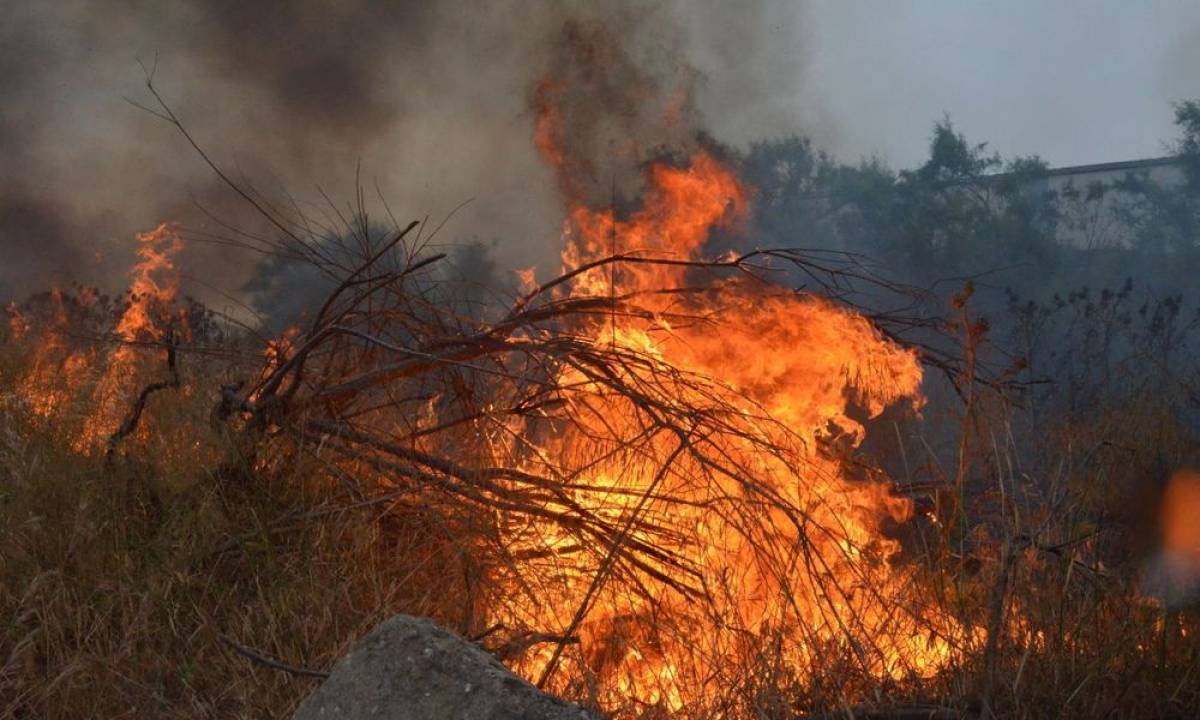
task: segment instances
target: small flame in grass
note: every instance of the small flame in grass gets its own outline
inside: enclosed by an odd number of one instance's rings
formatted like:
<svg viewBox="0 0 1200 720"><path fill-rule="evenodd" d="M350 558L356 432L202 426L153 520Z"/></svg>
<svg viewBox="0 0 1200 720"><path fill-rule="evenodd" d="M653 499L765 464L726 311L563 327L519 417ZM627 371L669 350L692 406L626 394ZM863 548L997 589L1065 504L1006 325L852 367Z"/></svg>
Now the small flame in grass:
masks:
<svg viewBox="0 0 1200 720"><path fill-rule="evenodd" d="M37 417L48 418L56 414L83 384L92 362L91 352L74 346L69 340L71 317L66 296L61 289L55 288L48 293L53 315L39 328L14 305L9 308L11 337L15 340L23 340L34 347L32 359L21 384L21 396L25 404ZM81 298L84 304L94 300L94 296L86 294Z"/></svg>
<svg viewBox="0 0 1200 720"><path fill-rule="evenodd" d="M10 302L6 309L9 319L8 323L10 339L14 341L24 339L30 329L29 323L20 309L15 302Z"/></svg>
<svg viewBox="0 0 1200 720"><path fill-rule="evenodd" d="M264 375L270 375L282 366L291 356L295 349L295 345L301 331L297 326L288 326L278 337L268 340L264 349Z"/></svg>
<svg viewBox="0 0 1200 720"><path fill-rule="evenodd" d="M299 327L292 325L283 330L278 336L266 340L263 350L263 366L259 378L260 386L262 381L273 374L285 364L291 357L296 348L296 342L302 332ZM252 403L260 400L259 391L255 391L249 398Z"/></svg>

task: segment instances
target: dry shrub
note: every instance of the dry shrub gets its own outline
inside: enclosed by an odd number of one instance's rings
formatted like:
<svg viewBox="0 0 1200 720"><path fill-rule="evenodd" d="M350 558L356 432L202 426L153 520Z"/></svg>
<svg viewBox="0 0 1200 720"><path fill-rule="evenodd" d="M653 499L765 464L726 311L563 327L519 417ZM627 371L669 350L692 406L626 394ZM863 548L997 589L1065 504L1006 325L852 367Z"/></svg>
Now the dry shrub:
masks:
<svg viewBox="0 0 1200 720"><path fill-rule="evenodd" d="M252 662L223 638L300 667L325 669L353 638L395 611L430 616L471 638L553 690L626 716L792 717L803 711L986 713L1004 717L1137 715L1184 716L1199 695L1195 609L1162 609L1143 596L1135 521L1114 511L1113 481L1131 487L1184 459L1195 436L1156 395L1143 393L1082 414L1042 415L1037 438L1021 430L1025 409L1004 383L980 383L977 362L987 334L959 300L963 366L942 365L965 400L946 444L904 433L908 492L930 496L915 520L845 431L804 436L755 404L753 392L667 362L650 347L616 341L617 320L637 326L660 321L667 295L671 325L720 332L755 318L746 305L782 303L852 330L850 315L819 299L799 299L719 274L754 270L748 259L683 263L704 282L602 297L559 292L584 272L620 266L649 274L660 261L636 256L605 257L532 290L491 318L471 317L422 274L437 261L399 232L382 248L364 241L354 263L322 267L342 281L304 326L277 339L263 356L237 339L179 345L181 387L154 395L144 423L109 455L74 442L94 410L92 388L108 350L9 338L3 346L4 445L0 449L0 611L0 710L13 717L142 716L209 717L286 715L315 682ZM865 362L844 386L842 420L906 395L875 388L887 372ZM162 376L163 341L141 347L135 373L142 385ZM834 286L847 270L780 253L755 255L790 262ZM715 573L704 565L714 537L739 551ZM748 588L780 604L753 619L741 615ZM789 495L781 476L801 488L832 486L827 496ZM856 521L879 533L864 539L846 534ZM867 349L904 354L876 334ZM54 398L52 412L29 398L44 390ZM918 665L927 652L940 660L930 673Z"/></svg>
<svg viewBox="0 0 1200 720"><path fill-rule="evenodd" d="M33 413L21 398L30 348L11 342L4 345L0 458L0 618L0 718L140 717L285 717L316 682L259 666L231 649L222 636L299 666L327 668L349 642L395 611L435 614L444 605L438 582L447 567L417 513L405 514L406 524L379 525L380 505L345 508L332 504L325 484L304 475L256 472L208 421L223 368L192 359L183 368L195 392L157 394L148 409L150 433L128 439L117 457L106 460L102 452L80 453L72 444L91 404L86 382L52 418ZM161 350L146 364L161 372Z"/></svg>
<svg viewBox="0 0 1200 720"><path fill-rule="evenodd" d="M664 476L705 463L753 479L745 458L715 458L688 446L689 433L747 435L722 388L617 345L599 345L569 331L578 316L640 313L636 297L618 304L547 294L490 323L446 311L437 290L419 282L419 255L380 271L370 254L311 325L264 358L230 342L221 355L180 347L186 391L156 394L143 432L125 439L115 457L79 452L72 442L90 408L86 376L51 417L24 403L32 347L10 339L3 346L4 442L0 453L0 612L7 619L0 637L0 710L10 717L270 717L287 715L316 682L249 661L222 637L299 667L326 669L347 644L395 611L429 616L482 643L517 668L558 655L553 688L577 699L643 718L674 714L665 699L615 704L610 672L623 651L692 643L710 691L686 707L686 715L774 718L855 705L855 712L988 712L1000 717L1186 716L1200 696L1195 608L1163 608L1146 597L1140 582L1148 549L1135 504L1119 492L1187 459L1194 439L1189 427L1149 394L1085 414L1049 417L1037 446L1019 429L1027 413L1009 389L956 375L975 389L957 428L969 441L950 443L966 456L939 460L913 425L903 432L911 491L929 494L931 516L904 523L905 593L874 598L906 621L893 630L906 633L932 609L957 623L918 630L927 643L946 627L975 628L939 673L923 678L882 678L863 668L859 656L868 628L809 638L822 670L798 661L789 644L811 616L759 627L734 648L738 663L704 664L732 647L705 643L707 616L664 602L657 617L604 615L603 642L583 645L547 623L534 599L570 564L576 578L604 578L614 604L671 591L714 607L733 607L738 583L706 584L702 596L689 595L688 536L662 522L679 496L620 493L599 511L571 503L584 467L616 457L615 467L645 463ZM563 436L575 398L547 380L568 360L604 382L604 403L630 403L651 419L629 435L589 435L557 456L496 454L535 440ZM737 521L768 565L805 559L753 534L761 511L739 499ZM751 436L758 450L799 460L773 435ZM162 348L145 349L144 382L162 372ZM564 534L539 542L513 542L550 527ZM673 442L645 440L659 426ZM834 442L822 452L855 454ZM235 376L255 380L230 392Z"/></svg>

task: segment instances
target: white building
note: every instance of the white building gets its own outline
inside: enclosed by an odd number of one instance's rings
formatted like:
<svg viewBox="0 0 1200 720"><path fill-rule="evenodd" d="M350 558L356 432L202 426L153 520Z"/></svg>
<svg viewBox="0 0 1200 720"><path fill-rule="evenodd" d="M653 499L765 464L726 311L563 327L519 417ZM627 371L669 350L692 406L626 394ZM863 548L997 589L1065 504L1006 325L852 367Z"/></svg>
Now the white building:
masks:
<svg viewBox="0 0 1200 720"><path fill-rule="evenodd" d="M1034 180L1032 190L1039 193L1052 192L1059 198L1062 215L1058 227L1058 239L1065 244L1088 249L1119 247L1130 242L1129 227L1121 222L1118 208L1133 199L1119 189L1119 184L1133 176L1150 181L1165 187L1182 184L1186 179L1179 159L1172 156L1148 159L1054 168Z"/></svg>

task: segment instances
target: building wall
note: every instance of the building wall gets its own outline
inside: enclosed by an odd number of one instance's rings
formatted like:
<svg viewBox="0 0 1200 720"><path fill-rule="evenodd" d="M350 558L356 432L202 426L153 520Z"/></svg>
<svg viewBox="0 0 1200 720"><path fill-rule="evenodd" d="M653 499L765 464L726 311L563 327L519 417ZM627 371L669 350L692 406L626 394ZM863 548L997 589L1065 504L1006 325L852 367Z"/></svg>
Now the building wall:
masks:
<svg viewBox="0 0 1200 720"><path fill-rule="evenodd" d="M1120 221L1118 208L1131 202L1131 197L1116 187L1132 174L1165 186L1181 185L1186 179L1177 159L1171 158L1157 159L1054 169L1036 182L1038 192L1052 191L1059 197L1063 215L1058 227L1058 239L1064 244L1081 248L1094 249L1127 246L1132 240L1128 226Z"/></svg>

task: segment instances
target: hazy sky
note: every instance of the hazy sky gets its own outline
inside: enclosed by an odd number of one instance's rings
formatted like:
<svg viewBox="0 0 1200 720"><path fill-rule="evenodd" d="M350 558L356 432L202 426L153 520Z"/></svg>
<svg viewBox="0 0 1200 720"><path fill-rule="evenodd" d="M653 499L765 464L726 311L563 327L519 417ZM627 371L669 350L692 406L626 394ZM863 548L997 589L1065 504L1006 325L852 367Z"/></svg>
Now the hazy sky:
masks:
<svg viewBox="0 0 1200 720"><path fill-rule="evenodd" d="M532 149L529 98L537 79L553 69L546 53L569 20L610 23L648 65L648 76L688 77L701 128L732 145L788 133L806 134L844 160L876 154L895 168L911 167L923 159L933 123L947 113L972 141L985 141L1005 155L1038 153L1054 166L1159 156L1172 136L1170 100L1200 96L1200 2L884 0L496 0L487 3L464 0L0 0L0 301L71 279L120 283L131 256L133 233L170 219L203 231L211 222L192 207L196 201L224 219L241 208L171 128L122 99L148 100L137 59L158 60L157 85L216 160L269 188L280 187L319 203L318 184L339 199L352 197L358 162L369 192L377 186L403 217L442 216L471 198L446 235L500 240L500 260L513 266L556 262L562 211L551 175ZM253 259L232 259L225 247L188 242L194 275L225 280L222 289L233 292L254 269Z"/></svg>
<svg viewBox="0 0 1200 720"><path fill-rule="evenodd" d="M794 12L795 21L805 24L802 69L783 92L795 98L797 115L817 117L827 142L845 156L878 153L900 168L920 161L932 122L946 111L970 139L985 140L1004 154L1038 153L1055 166L1163 155L1163 143L1172 138L1170 101L1200 95L1200 3L1180 1L1009 0L1002 2L927 0L904 2L817 0Z"/></svg>

